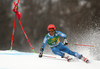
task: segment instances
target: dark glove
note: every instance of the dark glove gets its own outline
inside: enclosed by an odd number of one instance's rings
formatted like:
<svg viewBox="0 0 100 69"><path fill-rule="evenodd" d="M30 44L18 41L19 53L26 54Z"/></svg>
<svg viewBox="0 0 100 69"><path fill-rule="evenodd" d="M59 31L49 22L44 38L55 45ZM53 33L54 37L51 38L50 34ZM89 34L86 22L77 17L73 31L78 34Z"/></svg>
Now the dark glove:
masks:
<svg viewBox="0 0 100 69"><path fill-rule="evenodd" d="M40 52L39 57L41 58L43 56L43 52Z"/></svg>
<svg viewBox="0 0 100 69"><path fill-rule="evenodd" d="M68 43L63 44L66 45L68 45Z"/></svg>
<svg viewBox="0 0 100 69"><path fill-rule="evenodd" d="M39 56L40 58L44 55L43 54L44 49L42 48L41 47Z"/></svg>

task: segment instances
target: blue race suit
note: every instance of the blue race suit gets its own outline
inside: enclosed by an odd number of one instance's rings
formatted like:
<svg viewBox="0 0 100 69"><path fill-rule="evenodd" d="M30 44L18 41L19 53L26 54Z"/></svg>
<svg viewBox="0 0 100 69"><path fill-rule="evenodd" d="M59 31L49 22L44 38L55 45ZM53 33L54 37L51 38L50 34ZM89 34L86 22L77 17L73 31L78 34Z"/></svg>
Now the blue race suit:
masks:
<svg viewBox="0 0 100 69"><path fill-rule="evenodd" d="M61 37L65 38L67 36L65 34L59 31L55 31L55 34L52 36L49 35L49 32L44 38L43 43L41 49L42 47L41 51L43 52L44 49L47 43L48 43L52 51L55 55L60 55L61 57L65 54L63 52L67 53L76 57L80 58L82 56L76 52L70 50L67 46L63 45L63 43L59 41L59 37Z"/></svg>

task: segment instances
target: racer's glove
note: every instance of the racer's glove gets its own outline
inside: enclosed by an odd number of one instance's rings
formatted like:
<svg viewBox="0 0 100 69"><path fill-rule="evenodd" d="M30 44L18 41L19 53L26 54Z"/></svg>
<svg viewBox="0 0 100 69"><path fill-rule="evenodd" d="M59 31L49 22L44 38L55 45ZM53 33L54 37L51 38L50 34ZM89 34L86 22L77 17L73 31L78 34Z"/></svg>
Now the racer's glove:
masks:
<svg viewBox="0 0 100 69"><path fill-rule="evenodd" d="M40 58L44 55L43 54L44 49L42 48L41 47L39 56Z"/></svg>
<svg viewBox="0 0 100 69"><path fill-rule="evenodd" d="M66 38L64 38L63 45L68 45L68 42Z"/></svg>
<svg viewBox="0 0 100 69"><path fill-rule="evenodd" d="M43 56L43 52L40 52L39 57L41 58Z"/></svg>

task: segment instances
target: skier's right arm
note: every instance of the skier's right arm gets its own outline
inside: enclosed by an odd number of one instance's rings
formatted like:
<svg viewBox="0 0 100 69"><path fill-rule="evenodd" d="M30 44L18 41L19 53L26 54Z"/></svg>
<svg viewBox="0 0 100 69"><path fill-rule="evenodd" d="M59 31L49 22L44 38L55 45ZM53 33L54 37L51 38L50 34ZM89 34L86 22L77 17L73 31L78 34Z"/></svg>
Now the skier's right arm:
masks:
<svg viewBox="0 0 100 69"><path fill-rule="evenodd" d="M45 36L41 47L39 57L42 57L44 49L47 43L47 41L48 41L46 36Z"/></svg>

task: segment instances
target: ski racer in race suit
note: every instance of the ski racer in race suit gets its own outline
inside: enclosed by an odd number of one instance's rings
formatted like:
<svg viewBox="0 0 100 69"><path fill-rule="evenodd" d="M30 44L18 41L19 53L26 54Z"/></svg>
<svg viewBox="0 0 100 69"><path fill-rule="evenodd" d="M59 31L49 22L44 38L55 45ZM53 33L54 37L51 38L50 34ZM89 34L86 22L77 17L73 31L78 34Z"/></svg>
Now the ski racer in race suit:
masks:
<svg viewBox="0 0 100 69"><path fill-rule="evenodd" d="M42 57L44 49L47 43L48 43L48 44L50 47L52 51L55 55L59 55L60 56L63 58L65 58L65 54L63 53L67 53L76 57L80 59L82 56L82 55L76 52L72 51L65 45L69 44L67 43L67 39L65 38L68 36L63 33L59 31L56 31L56 29L54 25L52 24L48 25L48 28L47 29L49 33L47 34L46 35L44 38L42 46L40 50L39 58L40 57ZM59 41L59 37L63 37L64 38L64 42L63 43Z"/></svg>

